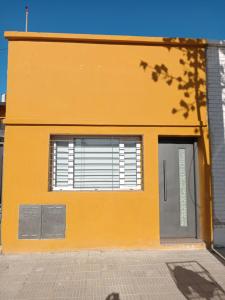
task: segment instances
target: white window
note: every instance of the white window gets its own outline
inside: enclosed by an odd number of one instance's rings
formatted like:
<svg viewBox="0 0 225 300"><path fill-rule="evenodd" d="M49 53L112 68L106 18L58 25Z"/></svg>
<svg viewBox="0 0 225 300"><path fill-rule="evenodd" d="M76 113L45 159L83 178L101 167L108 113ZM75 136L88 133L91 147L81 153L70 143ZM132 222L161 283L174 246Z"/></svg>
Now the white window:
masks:
<svg viewBox="0 0 225 300"><path fill-rule="evenodd" d="M141 137L135 136L75 136L56 136L51 138L51 182L50 186L51 190L141 190L142 186L142 168L141 164L142 142Z"/></svg>

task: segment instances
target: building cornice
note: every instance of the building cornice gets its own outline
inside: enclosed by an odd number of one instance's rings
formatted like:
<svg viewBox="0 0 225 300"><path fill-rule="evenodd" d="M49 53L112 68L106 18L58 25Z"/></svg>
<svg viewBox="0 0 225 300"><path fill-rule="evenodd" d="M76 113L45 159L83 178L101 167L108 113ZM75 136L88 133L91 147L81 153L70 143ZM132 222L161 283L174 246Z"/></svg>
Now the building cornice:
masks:
<svg viewBox="0 0 225 300"><path fill-rule="evenodd" d="M13 32L9 31L4 33L5 38L11 41L41 41L60 42L83 43L90 43L113 44L120 44L143 45L161 45L182 46L201 47L205 47L208 42L204 39L177 38L150 37L136 36L107 35L82 34L49 33L25 32Z"/></svg>

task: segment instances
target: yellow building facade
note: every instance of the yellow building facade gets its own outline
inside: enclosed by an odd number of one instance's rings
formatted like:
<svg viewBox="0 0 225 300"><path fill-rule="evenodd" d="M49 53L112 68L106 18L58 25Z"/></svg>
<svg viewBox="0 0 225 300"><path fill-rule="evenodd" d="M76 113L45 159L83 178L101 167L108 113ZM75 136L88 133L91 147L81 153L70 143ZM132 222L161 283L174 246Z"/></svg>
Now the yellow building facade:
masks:
<svg viewBox="0 0 225 300"><path fill-rule="evenodd" d="M43 251L69 251L81 249L144 248L160 248L164 238L184 238L199 239L209 244L211 240L211 206L210 167L205 80L205 50L206 44L204 40L151 38L139 37L7 32L5 36L9 42L7 100L5 127L2 226L2 247L4 253ZM176 158L170 158L165 146L163 152L168 158L160 158L160 144L178 145ZM171 231L166 231L167 224L171 223ZM185 144L191 144L190 153Z"/></svg>

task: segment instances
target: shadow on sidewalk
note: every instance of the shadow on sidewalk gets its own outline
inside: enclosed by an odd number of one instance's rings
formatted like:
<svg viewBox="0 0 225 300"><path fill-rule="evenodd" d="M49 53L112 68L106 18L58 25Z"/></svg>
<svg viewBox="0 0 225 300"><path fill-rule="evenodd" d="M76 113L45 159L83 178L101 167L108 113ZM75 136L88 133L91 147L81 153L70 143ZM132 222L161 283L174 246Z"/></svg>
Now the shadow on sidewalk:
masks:
<svg viewBox="0 0 225 300"><path fill-rule="evenodd" d="M108 295L105 300L120 300L119 293L112 293Z"/></svg>
<svg viewBox="0 0 225 300"><path fill-rule="evenodd" d="M218 299L225 300L225 292L221 286L217 283L206 269L202 265L195 261L186 261L184 262L171 262L166 264L175 283L180 292L184 295L186 299L191 300L204 299L208 300L213 299Z"/></svg>

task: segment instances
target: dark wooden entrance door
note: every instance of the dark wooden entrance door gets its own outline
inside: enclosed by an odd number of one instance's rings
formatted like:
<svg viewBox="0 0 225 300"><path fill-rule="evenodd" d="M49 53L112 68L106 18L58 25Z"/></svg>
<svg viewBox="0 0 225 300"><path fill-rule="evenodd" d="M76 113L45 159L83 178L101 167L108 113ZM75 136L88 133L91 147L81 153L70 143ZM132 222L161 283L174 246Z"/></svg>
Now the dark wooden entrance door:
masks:
<svg viewBox="0 0 225 300"><path fill-rule="evenodd" d="M176 138L177 139L163 138L159 140L159 179L160 201L160 230L161 238L196 238L196 204L195 181L196 176L195 171L195 160L194 141L190 139Z"/></svg>

